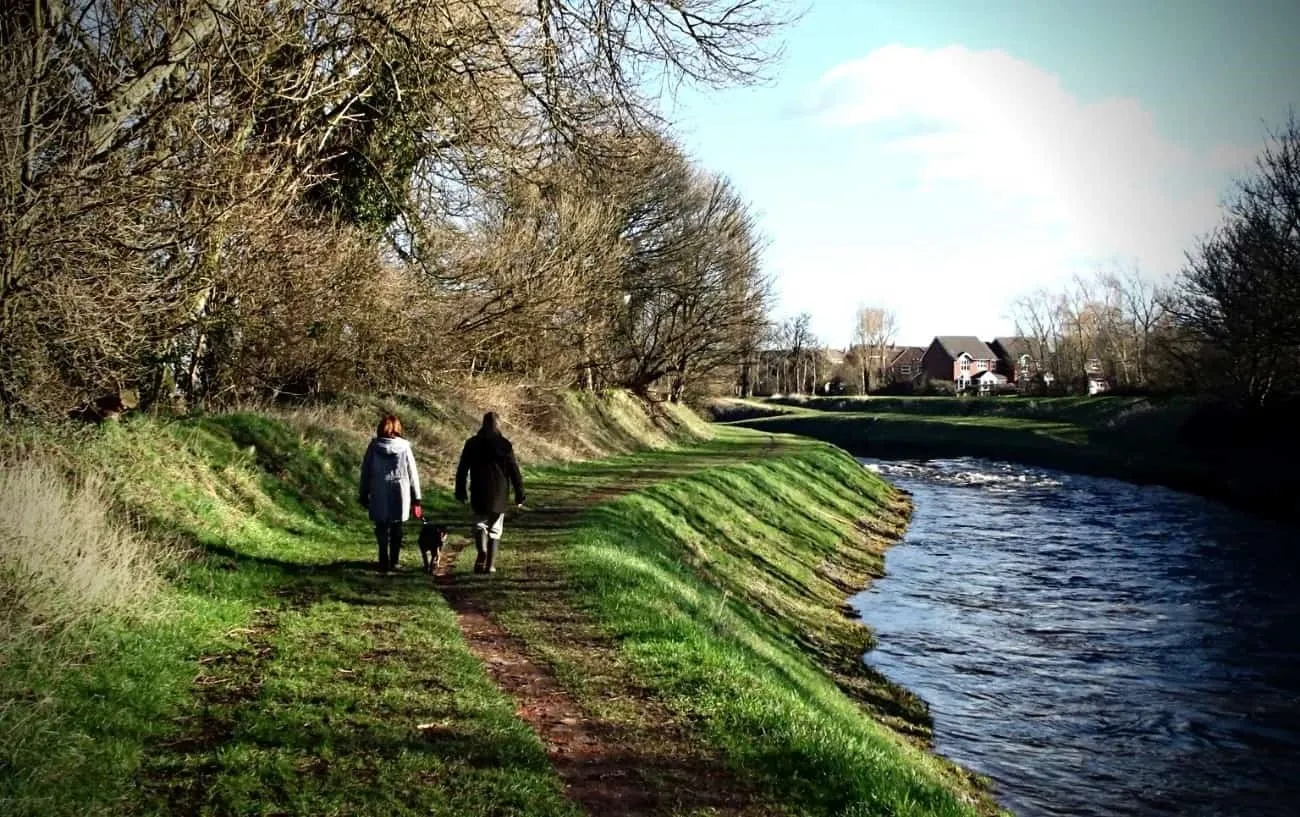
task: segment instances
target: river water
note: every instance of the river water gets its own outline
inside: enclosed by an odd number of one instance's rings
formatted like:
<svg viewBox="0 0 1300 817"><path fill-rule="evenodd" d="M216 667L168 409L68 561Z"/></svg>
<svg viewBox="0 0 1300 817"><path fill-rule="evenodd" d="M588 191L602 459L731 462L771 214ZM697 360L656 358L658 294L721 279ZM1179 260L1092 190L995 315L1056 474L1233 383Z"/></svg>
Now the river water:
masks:
<svg viewBox="0 0 1300 817"><path fill-rule="evenodd" d="M863 462L914 495L915 512L907 537L886 556L887 575L853 601L879 638L865 660L930 703L936 751L992 779L998 801L1017 815L1154 815L1292 817L1300 814L1300 541L1298 531L1171 490L982 460L958 459L917 462Z"/></svg>

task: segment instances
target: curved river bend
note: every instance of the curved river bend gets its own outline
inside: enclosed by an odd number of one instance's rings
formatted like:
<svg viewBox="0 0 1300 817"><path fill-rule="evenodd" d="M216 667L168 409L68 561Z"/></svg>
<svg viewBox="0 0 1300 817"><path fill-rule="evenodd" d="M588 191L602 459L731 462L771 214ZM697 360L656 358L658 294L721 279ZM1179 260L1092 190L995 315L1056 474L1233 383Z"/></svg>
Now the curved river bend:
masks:
<svg viewBox="0 0 1300 817"><path fill-rule="evenodd" d="M878 634L878 645L864 660L927 700L933 715L936 750L993 780L998 802L1020 815L1155 815L1289 817L1300 814L1300 539L1294 530L1170 490L981 460L960 459L919 462L863 462L914 495L915 513L907 537L887 555L887 576L853 601Z"/></svg>

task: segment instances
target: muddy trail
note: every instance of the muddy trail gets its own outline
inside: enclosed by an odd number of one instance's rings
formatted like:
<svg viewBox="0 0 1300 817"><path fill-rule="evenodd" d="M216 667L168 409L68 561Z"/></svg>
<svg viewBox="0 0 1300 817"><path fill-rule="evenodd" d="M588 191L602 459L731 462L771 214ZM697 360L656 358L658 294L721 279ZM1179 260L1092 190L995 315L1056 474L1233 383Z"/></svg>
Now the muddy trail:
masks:
<svg viewBox="0 0 1300 817"><path fill-rule="evenodd" d="M516 712L539 736L568 796L588 814L645 817L702 812L714 815L772 815L784 813L735 776L693 736L690 727L631 679L614 674L617 645L585 619L569 596L557 562L567 534L587 509L659 482L717 464L713 459L688 459L661 470L612 472L602 485L577 496L562 483L554 493L543 488L540 505L512 516L498 559L498 573L476 576L467 567L474 554L467 533L452 538L440 558L432 581L454 611L465 642L484 665L494 682L517 703ZM566 688L547 658L564 644L564 664L597 681L578 695ZM498 622L497 617L523 622L532 639L519 638ZM594 699L614 706L591 705Z"/></svg>
<svg viewBox="0 0 1300 817"><path fill-rule="evenodd" d="M703 752L683 724L675 723L671 713L644 691L630 686L604 693L621 697L624 716L616 720L596 714L565 688L543 655L494 621L492 598L502 596L502 588L483 585L498 580L514 587L506 593L527 593L533 603L558 611L543 617L556 637L579 649L594 666L608 665L616 646L609 640L585 631L580 619L566 612L559 583L536 577L510 579L498 574L489 577L453 573L451 569L464 545L452 545L441 561L435 580L455 612L462 633L471 651L481 660L494 683L515 701L517 714L537 733L557 774L564 782L566 795L591 815L629 815L641 817L687 813L705 809L716 815L771 814L771 809L759 809L756 793L729 774L718 759Z"/></svg>

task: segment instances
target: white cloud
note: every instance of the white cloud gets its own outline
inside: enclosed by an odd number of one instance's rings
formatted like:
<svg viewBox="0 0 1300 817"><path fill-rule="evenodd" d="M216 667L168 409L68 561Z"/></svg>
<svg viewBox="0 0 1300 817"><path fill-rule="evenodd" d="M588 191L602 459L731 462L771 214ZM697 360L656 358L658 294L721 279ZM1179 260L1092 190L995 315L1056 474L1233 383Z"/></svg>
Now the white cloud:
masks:
<svg viewBox="0 0 1300 817"><path fill-rule="evenodd" d="M891 45L829 70L814 87L806 109L826 127L862 127L875 136L876 149L896 159L913 162L921 189L938 196L955 185L975 189L992 202L1017 202L1023 215L1006 229L1034 232L1033 241L1052 228L1063 257L1135 257L1151 270L1165 273L1177 267L1191 241L1219 221L1218 196L1228 174L1240 171L1255 149L1224 146L1200 155L1160 132L1154 117L1135 99L1115 97L1085 102L1068 91L1054 74L1000 51L975 51L959 46L930 50Z"/></svg>

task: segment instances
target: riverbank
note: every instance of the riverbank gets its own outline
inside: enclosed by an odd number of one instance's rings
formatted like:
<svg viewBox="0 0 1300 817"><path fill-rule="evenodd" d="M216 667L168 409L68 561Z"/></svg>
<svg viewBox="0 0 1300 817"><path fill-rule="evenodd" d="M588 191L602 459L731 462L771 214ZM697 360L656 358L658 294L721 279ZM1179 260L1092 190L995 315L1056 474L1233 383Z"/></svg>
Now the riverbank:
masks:
<svg viewBox="0 0 1300 817"><path fill-rule="evenodd" d="M1290 518L1286 499L1300 489L1300 477L1287 461L1296 447L1295 434L1271 435L1263 427L1243 428L1249 421L1227 411L1214 414L1188 400L1116 397L959 399L939 398L804 398L775 401L719 401L712 407L715 420L761 431L796 434L830 442L860 456L891 459L969 456L1011 461L1146 484L1157 484L1219 500L1254 512L1283 519Z"/></svg>
<svg viewBox="0 0 1300 817"><path fill-rule="evenodd" d="M142 535L177 556L158 571L163 586L129 609L94 613L41 638L39 617L27 616L30 637L7 640L1 672L0 810L7 814L329 813L526 814L626 813L843 814L963 815L992 810L967 775L921 749L929 730L923 704L860 665L870 631L842 615L845 598L880 572L883 551L905 525L906 509L892 489L829 445L713 428L678 410L652 417L626 396L568 398L509 431L525 460L531 509L509 521L500 573L487 582L470 574L464 534L455 531L443 577L374 575L368 528L352 497L355 467L378 409L397 410L407 424L426 473L425 508L434 520L460 520L447 489L449 458L472 427L476 406L363 400L299 411L135 421L83 433L62 462L99 473L118 512L138 520Z"/></svg>

